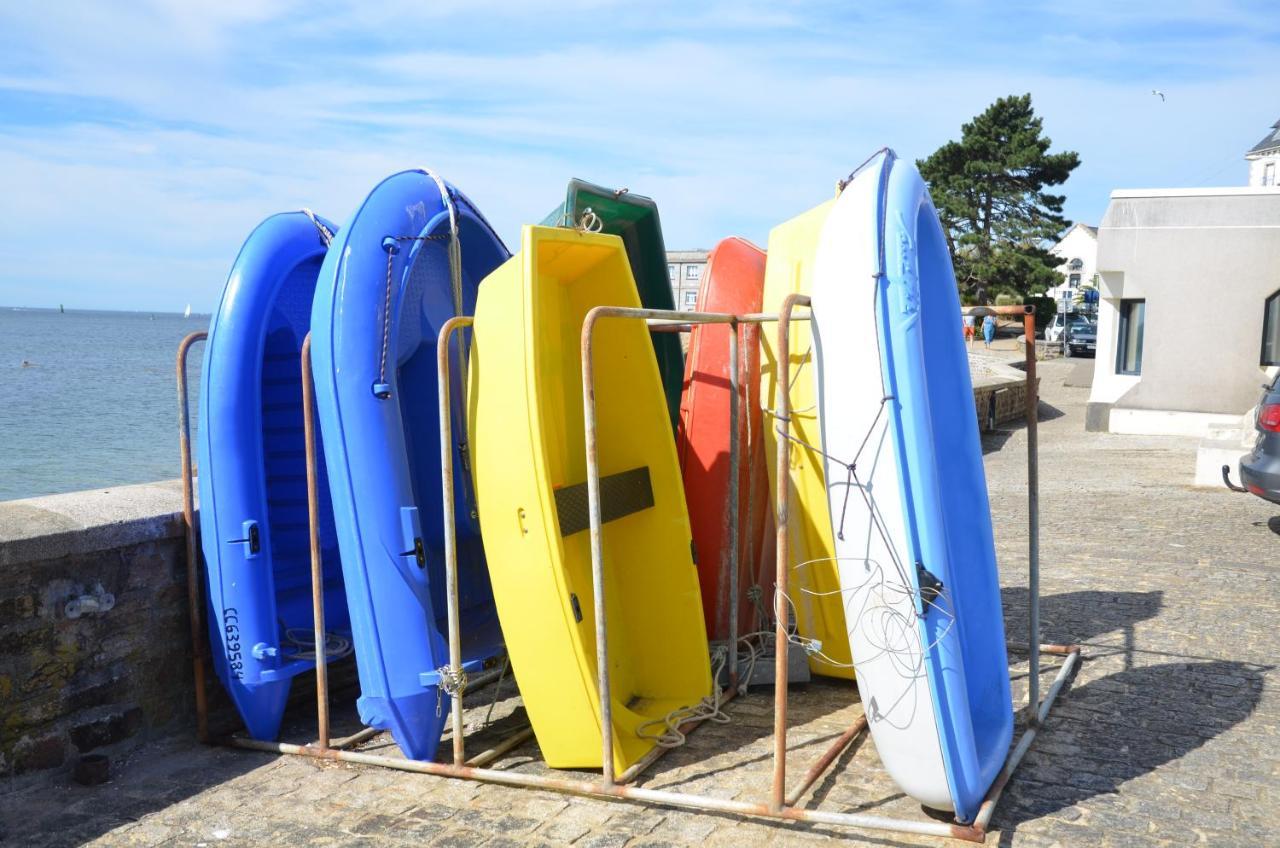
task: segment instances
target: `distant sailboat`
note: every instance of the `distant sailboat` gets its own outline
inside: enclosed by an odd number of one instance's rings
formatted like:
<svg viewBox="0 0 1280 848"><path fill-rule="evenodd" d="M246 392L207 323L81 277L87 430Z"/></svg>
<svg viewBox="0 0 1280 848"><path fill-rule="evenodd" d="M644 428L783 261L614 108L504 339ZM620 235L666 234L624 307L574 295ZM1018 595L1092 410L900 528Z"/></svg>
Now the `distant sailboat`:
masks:
<svg viewBox="0 0 1280 848"><path fill-rule="evenodd" d="M184 318L190 318L192 312L192 308L190 304L187 304L184 313Z"/></svg>
<svg viewBox="0 0 1280 848"><path fill-rule="evenodd" d="M62 303L61 305L60 303L59 308L60 314L65 314L65 309Z"/></svg>

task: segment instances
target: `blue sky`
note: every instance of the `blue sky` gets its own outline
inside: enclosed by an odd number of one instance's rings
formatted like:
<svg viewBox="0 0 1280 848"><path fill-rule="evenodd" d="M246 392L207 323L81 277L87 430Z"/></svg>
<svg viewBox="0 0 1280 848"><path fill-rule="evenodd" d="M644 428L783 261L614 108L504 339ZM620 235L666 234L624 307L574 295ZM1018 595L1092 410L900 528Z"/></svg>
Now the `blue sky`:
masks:
<svg viewBox="0 0 1280 848"><path fill-rule="evenodd" d="M829 197L836 180L881 144L912 157L927 155L997 96L1030 91L1055 147L1079 150L1083 163L1066 187L1069 217L1096 224L1114 187L1244 184L1243 154L1280 116L1280 22L1271 3L879 3L652 3L564 0L550 4L447 0L373 3L151 0L128 3L54 2L7 4L0 12L0 304L158 310L212 309L241 241L259 220L275 211L307 206L340 222L380 177L408 166L433 166L469 194L512 245L522 223L539 221L559 200L570 176L628 188L658 200L670 248L705 247L732 233L763 243L771 226Z"/></svg>

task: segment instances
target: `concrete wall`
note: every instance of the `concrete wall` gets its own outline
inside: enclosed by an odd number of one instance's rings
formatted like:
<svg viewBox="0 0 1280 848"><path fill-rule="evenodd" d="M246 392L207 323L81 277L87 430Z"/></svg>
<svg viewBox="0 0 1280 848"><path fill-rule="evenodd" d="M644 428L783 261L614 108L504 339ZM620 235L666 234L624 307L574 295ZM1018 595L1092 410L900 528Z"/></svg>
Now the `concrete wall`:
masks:
<svg viewBox="0 0 1280 848"><path fill-rule="evenodd" d="M180 490L174 482L59 495L0 503L0 774L55 768L71 762L77 753L100 749L111 752L139 743L153 732L192 715L189 623L186 614L185 552L180 517ZM114 595L115 606L108 613L68 617L66 601L100 590Z"/></svg>
<svg viewBox="0 0 1280 848"><path fill-rule="evenodd" d="M1232 421L1256 402L1264 372L1259 363L1264 300L1280 288L1280 192L1258 188L1115 191L1099 230L1098 266L1101 279L1098 349L1090 401L1089 427L1104 430L1125 420L1133 432L1182 432L1193 422ZM1116 374L1120 301L1131 298L1147 299L1141 376ZM1195 413L1179 423L1178 416L1151 413Z"/></svg>

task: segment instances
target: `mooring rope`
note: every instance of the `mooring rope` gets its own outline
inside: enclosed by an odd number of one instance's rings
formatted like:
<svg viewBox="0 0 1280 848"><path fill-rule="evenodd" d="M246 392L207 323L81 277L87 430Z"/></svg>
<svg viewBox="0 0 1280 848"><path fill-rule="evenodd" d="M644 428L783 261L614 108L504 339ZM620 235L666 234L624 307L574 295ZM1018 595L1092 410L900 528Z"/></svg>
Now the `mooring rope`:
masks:
<svg viewBox="0 0 1280 848"><path fill-rule="evenodd" d="M330 246L333 238L333 234L317 217L309 208L303 207L300 211L308 218L318 231L322 241L326 247Z"/></svg>

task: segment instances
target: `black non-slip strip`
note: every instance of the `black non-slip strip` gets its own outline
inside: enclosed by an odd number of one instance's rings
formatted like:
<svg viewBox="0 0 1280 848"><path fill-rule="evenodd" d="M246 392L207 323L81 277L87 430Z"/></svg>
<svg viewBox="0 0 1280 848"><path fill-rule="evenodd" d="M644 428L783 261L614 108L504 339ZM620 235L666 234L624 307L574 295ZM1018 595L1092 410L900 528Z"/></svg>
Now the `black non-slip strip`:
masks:
<svg viewBox="0 0 1280 848"><path fill-rule="evenodd" d="M601 523L613 521L654 506L654 498L648 467L645 466L600 478ZM562 536L569 536L590 528L588 489L587 482L558 489L554 492L560 532Z"/></svg>

